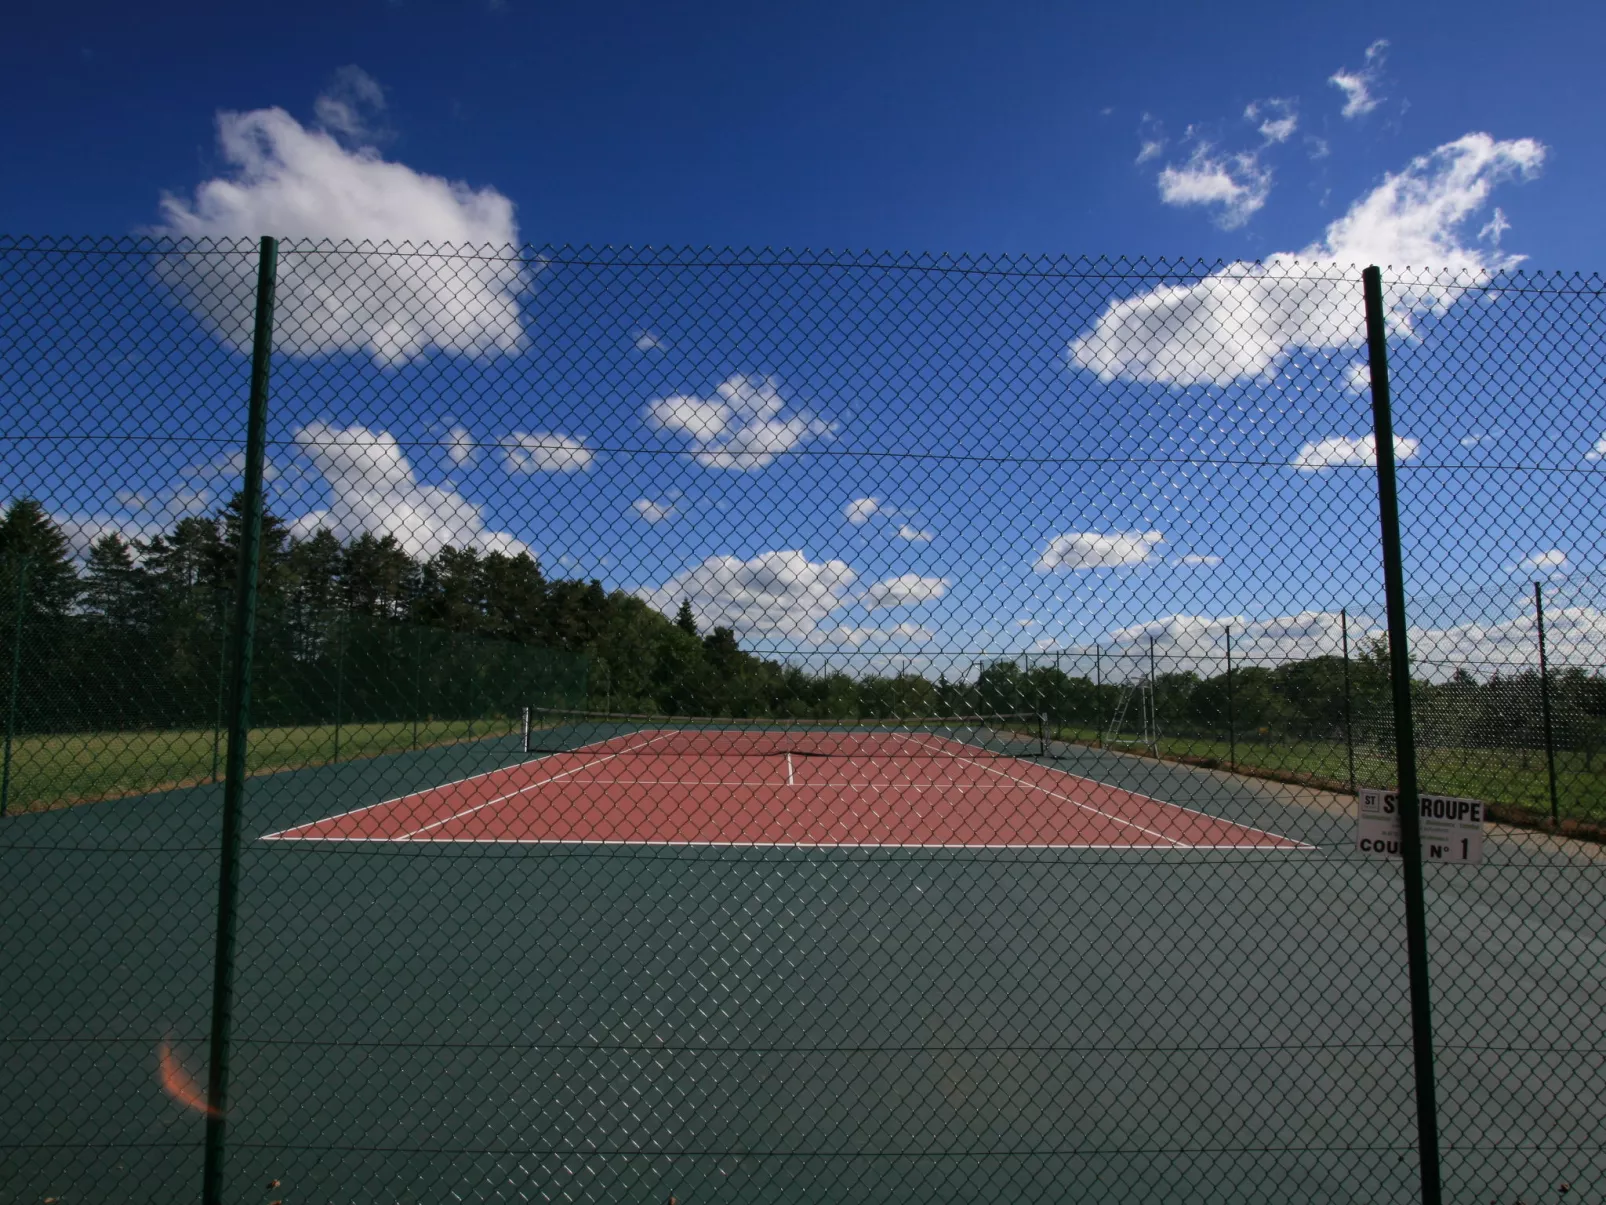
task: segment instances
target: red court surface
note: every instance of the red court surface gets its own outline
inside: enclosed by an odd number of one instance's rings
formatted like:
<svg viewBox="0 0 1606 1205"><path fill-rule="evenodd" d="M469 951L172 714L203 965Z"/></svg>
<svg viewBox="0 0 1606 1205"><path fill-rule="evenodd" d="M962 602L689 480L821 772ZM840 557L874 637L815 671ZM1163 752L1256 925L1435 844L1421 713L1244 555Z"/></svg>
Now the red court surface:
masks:
<svg viewBox="0 0 1606 1205"><path fill-rule="evenodd" d="M1025 760L1006 757L939 736L882 734L855 742L853 753L819 756L801 752L722 752L719 746L681 749L682 732L644 730L364 807L264 837L269 840L514 843L595 845L949 848L1226 849L1290 850L1310 848L1302 843Z"/></svg>

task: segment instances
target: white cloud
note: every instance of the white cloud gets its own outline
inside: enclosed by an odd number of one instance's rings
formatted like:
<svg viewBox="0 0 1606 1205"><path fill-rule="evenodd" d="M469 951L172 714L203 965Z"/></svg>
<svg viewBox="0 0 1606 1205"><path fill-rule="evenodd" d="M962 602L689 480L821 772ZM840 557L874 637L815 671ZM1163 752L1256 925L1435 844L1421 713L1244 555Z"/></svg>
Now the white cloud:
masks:
<svg viewBox="0 0 1606 1205"><path fill-rule="evenodd" d="M448 546L509 553L528 551L527 546L507 533L486 530L481 508L448 488L420 484L393 435L359 426L343 428L316 421L295 432L295 441L323 478L331 494L330 506L303 514L291 523L292 535L302 539L325 527L343 541L364 533L394 536L411 556L429 556Z"/></svg>
<svg viewBox="0 0 1606 1205"><path fill-rule="evenodd" d="M915 543L926 543L934 539L935 534L933 530L916 528L906 523L901 523L896 530L899 538L905 541Z"/></svg>
<svg viewBox="0 0 1606 1205"><path fill-rule="evenodd" d="M1364 340L1358 295L1359 264L1432 265L1444 271L1387 282L1385 300L1395 333L1410 337L1415 316L1446 311L1466 286L1485 283L1494 271L1514 266L1521 258L1466 244L1461 237L1465 222L1486 205L1492 188L1508 179L1533 177L1545 159L1545 148L1531 138L1502 141L1474 132L1413 160L1402 173L1391 174L1327 228L1323 241L1300 252L1272 254L1262 263L1237 262L1192 284L1163 286L1109 305L1092 328L1069 345L1069 362L1108 381L1120 379L1188 386L1267 377L1295 350L1352 350Z"/></svg>
<svg viewBox="0 0 1606 1205"><path fill-rule="evenodd" d="M645 330L641 330L636 333L634 340L634 347L640 351L662 350L664 344L660 337L652 332Z"/></svg>
<svg viewBox="0 0 1606 1205"><path fill-rule="evenodd" d="M1329 82L1344 93L1345 101L1341 115L1346 118L1360 117L1374 110L1384 98L1376 93L1389 44L1386 39L1378 39L1367 47L1364 57L1364 64L1360 69L1352 70L1342 68L1329 78Z"/></svg>
<svg viewBox="0 0 1606 1205"><path fill-rule="evenodd" d="M1591 451L1586 454L1585 459L1588 461L1594 461L1606 459L1606 435L1603 435L1594 445Z"/></svg>
<svg viewBox="0 0 1606 1205"><path fill-rule="evenodd" d="M648 603L665 614L673 616L683 600L688 601L701 631L724 625L745 636L801 639L816 643L822 635L821 623L834 611L851 601L847 594L857 575L839 559L813 563L799 550L765 552L746 560L733 556L712 556L654 589L639 592Z"/></svg>
<svg viewBox="0 0 1606 1205"><path fill-rule="evenodd" d="M1347 390L1357 395L1370 395L1371 385L1371 376L1370 365L1366 360L1352 362L1345 370L1345 386Z"/></svg>
<svg viewBox="0 0 1606 1205"><path fill-rule="evenodd" d="M1253 665L1271 667L1319 656L1339 656L1343 646L1343 621L1339 612L1311 611L1253 621L1241 616L1215 617L1176 615L1112 631L1102 649L1127 654L1126 664L1134 677L1140 665L1145 673L1149 637L1154 637L1156 659L1160 673L1189 671L1212 677L1225 671L1225 636L1230 625L1234 667ZM1510 619L1433 628L1412 627L1407 634L1416 677L1442 683L1462 667L1480 679L1538 669L1537 632L1530 599L1514 598ZM1600 648L1606 647L1606 612L1591 606L1546 606L1547 654L1553 667L1598 664ZM1351 656L1386 633L1374 619L1352 613L1347 621ZM1090 656L1091 645L1072 651Z"/></svg>
<svg viewBox="0 0 1606 1205"><path fill-rule="evenodd" d="M566 472L585 471L594 460L594 452L580 439L558 433L536 432L531 433L513 432L504 444L506 451L505 466L509 472L533 473L538 472Z"/></svg>
<svg viewBox="0 0 1606 1205"><path fill-rule="evenodd" d="M1367 435L1359 437L1332 437L1304 444L1290 465L1305 472L1340 467L1375 467L1377 462L1375 436ZM1395 460L1399 462L1415 459L1421 445L1419 440L1398 436L1394 436Z"/></svg>
<svg viewBox="0 0 1606 1205"><path fill-rule="evenodd" d="M1159 157L1165 151L1166 143L1165 139L1148 139L1141 142L1139 152L1134 162L1139 165L1143 164Z"/></svg>
<svg viewBox="0 0 1606 1205"><path fill-rule="evenodd" d="M880 500L875 497L865 497L852 500L843 508L843 517L850 525L859 526L866 522L877 513L880 508Z"/></svg>
<svg viewBox="0 0 1606 1205"><path fill-rule="evenodd" d="M1516 570L1526 572L1558 572L1568 567L1568 558L1564 551L1553 549L1536 553L1517 563Z"/></svg>
<svg viewBox="0 0 1606 1205"><path fill-rule="evenodd" d="M1184 167L1167 166L1159 173L1158 184L1162 202L1171 205L1219 206L1215 221L1224 229L1232 229L1242 225L1263 206L1270 191L1272 175L1251 151L1221 157L1214 155L1210 143L1200 143Z"/></svg>
<svg viewBox="0 0 1606 1205"><path fill-rule="evenodd" d="M453 426L441 443L454 467L462 468L473 463L477 457L477 449L472 435L464 426Z"/></svg>
<svg viewBox="0 0 1606 1205"><path fill-rule="evenodd" d="M867 643L881 643L892 642L900 645L929 643L937 634L931 629L915 623L902 623L888 629L840 625L820 630L815 636L816 643L836 643L859 647Z"/></svg>
<svg viewBox="0 0 1606 1205"><path fill-rule="evenodd" d="M786 406L775 377L735 374L718 386L716 399L677 395L655 400L647 407L646 420L653 429L670 431L689 438L694 459L702 466L750 471L767 466L779 455L796 448L809 439L831 436L836 428L802 409L785 416Z"/></svg>
<svg viewBox="0 0 1606 1205"><path fill-rule="evenodd" d="M489 187L478 190L383 159L372 147L347 148L330 131L305 128L280 108L218 115L219 149L232 171L199 185L192 200L164 194L156 233L186 240L254 238L266 231L290 239L348 243L360 250L282 248L279 260L275 347L280 353L299 356L362 354L387 367L421 358L434 350L477 356L520 353L526 346L518 300L530 287L529 272L515 250L518 238L512 201ZM250 346L254 313L254 282L238 261L198 274L192 261L175 258L157 268L164 282L215 336L240 351ZM403 246L431 245L437 254L402 253ZM439 253L473 247L472 255ZM345 121L326 106L329 119Z"/></svg>
<svg viewBox="0 0 1606 1205"><path fill-rule="evenodd" d="M632 503L632 507L639 516L649 523L655 524L666 520L676 515L679 511L673 501L656 501L648 499L638 499Z"/></svg>
<svg viewBox="0 0 1606 1205"><path fill-rule="evenodd" d="M947 578L921 575L910 573L876 582L864 590L859 598L869 610L918 605L944 597L950 583Z"/></svg>
<svg viewBox="0 0 1606 1205"><path fill-rule="evenodd" d="M1196 554L1189 554L1180 557L1180 563L1188 565L1211 566L1219 566L1224 559L1219 555Z"/></svg>
<svg viewBox="0 0 1606 1205"><path fill-rule="evenodd" d="M1290 99L1275 97L1249 103L1244 112L1244 119L1257 124L1257 129L1268 144L1286 142L1298 129L1297 103Z"/></svg>
<svg viewBox="0 0 1606 1205"><path fill-rule="evenodd" d="M1108 639L1121 652L1146 654L1152 637L1159 673L1192 671L1203 676L1214 676L1225 671L1226 639L1230 628L1234 667L1253 665L1273 666L1323 655L1339 655L1343 645L1343 620L1339 612L1308 612L1253 621L1241 616L1215 616L1175 615L1109 632ZM1352 655L1359 641L1370 634L1368 621L1350 616L1349 636Z"/></svg>
<svg viewBox="0 0 1606 1205"><path fill-rule="evenodd" d="M1140 565L1150 561L1156 545L1165 542L1162 534L1153 530L1140 532L1090 533L1068 533L1052 538L1036 560L1035 569L1040 572Z"/></svg>
<svg viewBox="0 0 1606 1205"><path fill-rule="evenodd" d="M314 110L319 125L326 131L349 144L370 145L388 135L377 122L387 106L383 88L373 77L352 64L336 70L329 86L315 101Z"/></svg>

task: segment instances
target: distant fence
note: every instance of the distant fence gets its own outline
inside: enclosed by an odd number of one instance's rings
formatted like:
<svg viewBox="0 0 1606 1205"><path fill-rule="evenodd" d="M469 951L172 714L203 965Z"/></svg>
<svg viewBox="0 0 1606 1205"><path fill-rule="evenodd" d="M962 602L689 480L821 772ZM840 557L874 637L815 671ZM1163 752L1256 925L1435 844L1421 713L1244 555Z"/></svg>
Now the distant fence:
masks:
<svg viewBox="0 0 1606 1205"><path fill-rule="evenodd" d="M11 1089L0 1104L0 1199L790 1201L1531 1200L1606 1182L1600 916L1606 915L1605 284L1522 272L978 257L127 240L0 241L0 620L5 726L0 811L0 1040ZM1482 863L1423 862L1414 799L1431 791L1493 804ZM1354 791L1398 790L1403 863L1357 846ZM701 757L665 754L664 716L756 733ZM557 726L528 746L514 729L527 706L625 716L601 734ZM941 718L1027 716L988 750ZM828 759L785 733L807 728L868 752Z"/></svg>

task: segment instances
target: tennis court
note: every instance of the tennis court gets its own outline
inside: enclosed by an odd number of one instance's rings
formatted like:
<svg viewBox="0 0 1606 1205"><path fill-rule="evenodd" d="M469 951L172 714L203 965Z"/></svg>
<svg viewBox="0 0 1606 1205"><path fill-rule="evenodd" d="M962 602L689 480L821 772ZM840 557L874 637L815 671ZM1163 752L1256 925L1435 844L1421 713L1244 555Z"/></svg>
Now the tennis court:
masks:
<svg viewBox="0 0 1606 1205"><path fill-rule="evenodd" d="M802 848L1075 849L1305 849L1298 841L1228 821L999 749L998 729L990 724L914 723L895 731L791 726L731 725L712 719L661 728L649 721L635 730L268 834L264 840L493 842L667 846L786 846ZM600 716L586 726L630 727L629 721ZM1026 742L1004 737L1004 750Z"/></svg>

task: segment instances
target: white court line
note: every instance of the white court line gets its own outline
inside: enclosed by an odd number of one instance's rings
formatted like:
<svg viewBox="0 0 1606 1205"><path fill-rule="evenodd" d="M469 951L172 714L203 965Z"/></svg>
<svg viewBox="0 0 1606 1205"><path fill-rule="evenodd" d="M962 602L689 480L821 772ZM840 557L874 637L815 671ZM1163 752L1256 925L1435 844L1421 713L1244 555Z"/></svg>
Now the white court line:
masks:
<svg viewBox="0 0 1606 1205"><path fill-rule="evenodd" d="M1194 816L1239 828L1245 831L1286 843L1296 848L1311 849L1315 847L1286 836L1250 826L1241 824L1178 804L1133 791L1127 788L1078 775L1052 767L1039 767L1052 773L1083 782L1104 787L1138 799L1142 799L1161 807L1174 809ZM1018 783L1044 792L1052 797L1064 799L1079 807L1083 807L1109 819L1128 824L1132 823L1090 805L1085 804L1014 776L995 770L976 758L962 758L967 761L993 773L997 773ZM1256 848L1241 846L1216 846L1206 845L1200 846L1188 845L1173 838L1164 837L1180 848ZM1142 831L1153 832L1140 825L1132 824ZM1165 836L1157 833L1153 835Z"/></svg>
<svg viewBox="0 0 1606 1205"><path fill-rule="evenodd" d="M790 786L795 786L793 761L792 754L789 750L786 754L787 776L787 784Z"/></svg>
<svg viewBox="0 0 1606 1205"><path fill-rule="evenodd" d="M452 815L433 822L413 831L401 835L400 839L407 840L485 808L518 796L532 789L564 778L590 766L603 764L633 750L644 748L656 741L667 739L672 734L662 731L659 735L637 745L628 746L604 757L591 760L564 772L526 785L517 790L483 802Z"/></svg>
<svg viewBox="0 0 1606 1205"><path fill-rule="evenodd" d="M346 811L264 835L258 840L287 839L307 839L287 836L300 830L344 818L448 788L462 785L568 754L581 753L588 749L599 748L622 737L616 736L588 743L571 750L558 750L539 757L468 776ZM316 838L331 840L341 838ZM622 734L626 737L634 734Z"/></svg>
<svg viewBox="0 0 1606 1205"><path fill-rule="evenodd" d="M1142 851L1156 849L1169 852L1173 848L1183 851L1287 852L1284 847L1264 845L1213 844L1162 846L1146 846L1129 843L1084 843L1058 842L986 843L859 841L778 841L747 840L739 841L603 838L502 838L460 837L456 838L430 838L428 843L457 844L500 844L570 846L693 848L801 849L946 850L1049 850ZM298 839L323 843L399 843L408 839L401 837L310 837ZM1315 846L1300 846L1315 851Z"/></svg>

